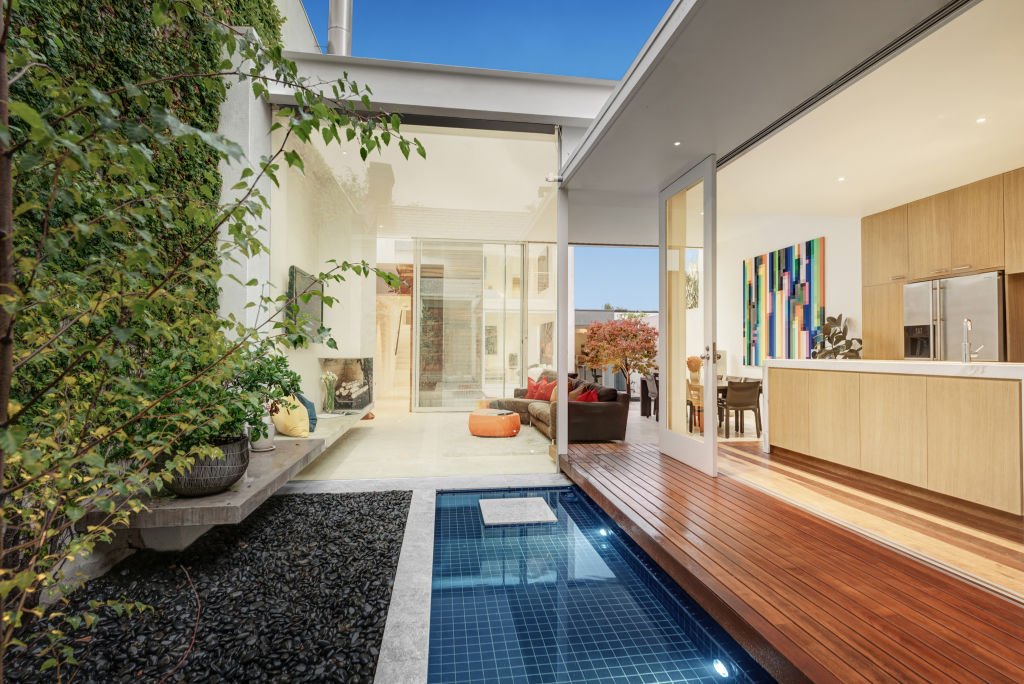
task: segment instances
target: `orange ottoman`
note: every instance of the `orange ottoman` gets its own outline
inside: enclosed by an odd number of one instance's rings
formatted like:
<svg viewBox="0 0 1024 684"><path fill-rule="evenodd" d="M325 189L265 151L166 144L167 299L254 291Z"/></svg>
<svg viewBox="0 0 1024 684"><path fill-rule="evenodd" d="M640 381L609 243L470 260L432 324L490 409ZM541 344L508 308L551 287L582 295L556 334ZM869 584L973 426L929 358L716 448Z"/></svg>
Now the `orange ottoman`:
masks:
<svg viewBox="0 0 1024 684"><path fill-rule="evenodd" d="M518 414L512 411L496 409L477 409L470 413L468 425L470 433L475 436L488 437L512 437L518 434L520 430L520 419Z"/></svg>

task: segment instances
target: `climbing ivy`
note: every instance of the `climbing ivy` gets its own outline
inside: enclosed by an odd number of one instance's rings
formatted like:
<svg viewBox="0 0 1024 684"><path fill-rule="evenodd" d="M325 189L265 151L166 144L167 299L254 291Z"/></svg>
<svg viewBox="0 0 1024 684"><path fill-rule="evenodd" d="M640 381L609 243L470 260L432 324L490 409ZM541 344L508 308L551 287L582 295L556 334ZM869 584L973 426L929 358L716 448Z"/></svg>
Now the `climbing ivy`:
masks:
<svg viewBox="0 0 1024 684"><path fill-rule="evenodd" d="M181 23L159 28L152 21L153 0L21 0L12 22L36 33L45 63L59 75L73 79L86 79L103 90L142 80L144 76L158 78L175 74L217 72L221 47L200 26ZM159 190L184 194L193 199L222 185L219 170L220 156L208 146L178 144L153 150ZM174 97L164 105L180 120L202 130L217 131L223 95L220 90L194 79L171 85ZM209 9L222 8L235 26L252 26L268 48L280 44L282 19L274 0L208 0ZM155 243L167 260L191 252L201 232L192 222L185 220L172 227L153 224ZM214 312L217 308L217 290L210 285L198 284L197 304ZM40 93L28 92L23 83L12 86L12 97L41 108ZM210 244L200 249L197 256L208 260L216 257L216 245ZM68 261L78 261L90 256L88 252L64 255ZM105 248L98 242L91 245L96 251ZM128 112L129 117L139 117L143 112ZM215 203L219 198L211 196L202 198Z"/></svg>

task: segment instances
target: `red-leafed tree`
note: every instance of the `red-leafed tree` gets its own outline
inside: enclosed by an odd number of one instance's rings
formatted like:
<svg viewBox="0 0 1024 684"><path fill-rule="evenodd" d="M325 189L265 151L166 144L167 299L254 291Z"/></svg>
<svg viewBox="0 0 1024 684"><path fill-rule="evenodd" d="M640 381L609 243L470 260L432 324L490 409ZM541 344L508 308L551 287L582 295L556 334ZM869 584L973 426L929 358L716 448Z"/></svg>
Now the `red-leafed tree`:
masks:
<svg viewBox="0 0 1024 684"><path fill-rule="evenodd" d="M629 378L632 373L647 375L657 369L657 330L643 320L636 318L624 318L601 322L592 322L587 333L587 337L582 350L587 366L595 369L612 366L614 371L621 372L626 380L627 393L631 392Z"/></svg>

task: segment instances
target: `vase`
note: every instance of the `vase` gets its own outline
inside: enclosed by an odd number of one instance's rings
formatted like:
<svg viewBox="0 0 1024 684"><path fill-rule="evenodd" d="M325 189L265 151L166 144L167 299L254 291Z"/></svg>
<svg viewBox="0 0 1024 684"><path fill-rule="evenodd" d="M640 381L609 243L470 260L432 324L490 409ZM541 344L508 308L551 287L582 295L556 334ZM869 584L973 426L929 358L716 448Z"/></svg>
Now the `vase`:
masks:
<svg viewBox="0 0 1024 684"><path fill-rule="evenodd" d="M245 474L249 463L249 438L244 436L229 443L217 445L223 453L223 459L214 459L207 457L197 457L192 467L184 473L175 473L167 488L180 497L196 497L212 495L225 491Z"/></svg>
<svg viewBox="0 0 1024 684"><path fill-rule="evenodd" d="M276 433L276 428L271 419L264 417L263 422L266 427L267 437L251 442L250 450L256 452L263 452L272 450L276 448L274 440Z"/></svg>
<svg viewBox="0 0 1024 684"><path fill-rule="evenodd" d="M325 389L324 404L324 410L327 412L333 412L335 403L334 387L325 382L324 385Z"/></svg>

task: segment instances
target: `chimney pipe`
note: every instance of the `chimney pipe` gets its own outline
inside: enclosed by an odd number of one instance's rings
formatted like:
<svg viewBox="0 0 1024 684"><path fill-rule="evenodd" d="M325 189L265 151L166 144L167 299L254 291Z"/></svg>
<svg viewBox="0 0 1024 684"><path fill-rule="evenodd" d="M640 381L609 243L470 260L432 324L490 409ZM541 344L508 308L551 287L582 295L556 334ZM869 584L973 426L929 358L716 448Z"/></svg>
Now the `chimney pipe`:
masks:
<svg viewBox="0 0 1024 684"><path fill-rule="evenodd" d="M328 35L327 53L334 55L351 56L353 0L329 0Z"/></svg>

